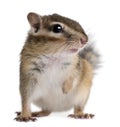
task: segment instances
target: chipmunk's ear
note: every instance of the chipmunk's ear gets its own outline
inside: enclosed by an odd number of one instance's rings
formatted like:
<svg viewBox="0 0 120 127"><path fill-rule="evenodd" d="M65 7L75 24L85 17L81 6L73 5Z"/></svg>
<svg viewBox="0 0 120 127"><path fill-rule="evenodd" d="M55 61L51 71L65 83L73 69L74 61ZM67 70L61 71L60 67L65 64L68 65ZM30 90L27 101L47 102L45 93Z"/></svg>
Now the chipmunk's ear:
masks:
<svg viewBox="0 0 120 127"><path fill-rule="evenodd" d="M42 19L41 19L40 15L36 14L37 13L30 12L27 16L27 18L29 22L35 33L37 33L40 28Z"/></svg>

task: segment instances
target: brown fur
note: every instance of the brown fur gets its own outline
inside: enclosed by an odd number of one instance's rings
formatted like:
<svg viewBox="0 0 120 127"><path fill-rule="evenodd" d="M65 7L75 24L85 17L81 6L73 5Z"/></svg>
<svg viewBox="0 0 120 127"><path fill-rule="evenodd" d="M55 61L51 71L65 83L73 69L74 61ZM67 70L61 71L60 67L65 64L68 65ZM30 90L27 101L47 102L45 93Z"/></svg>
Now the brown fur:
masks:
<svg viewBox="0 0 120 127"><path fill-rule="evenodd" d="M71 97L72 95L74 99L68 98L68 103L72 104L74 108L74 114L70 115L70 117L79 118L92 118L93 115L89 114L84 114L83 111L89 96L90 91L92 83L93 75L93 68L90 62L82 58L77 54L72 56L68 55L70 58L70 59L61 55L62 53L67 52L69 55L69 52L73 48L80 48L87 42L88 38L85 32L79 23L75 21L65 17L55 14L47 16L40 16L34 13L28 13L28 20L31 26L31 29L26 40L25 44L21 53L20 76L20 91L22 103L22 112L18 114L17 121L24 121L35 120L32 116L42 116L49 115L52 110L59 110L57 103L60 101L57 101L56 96L52 96L57 92L56 91L50 92L49 96L56 99L55 101L56 105L52 107L43 104L46 103L54 104L54 103L54 99L52 100L53 102L51 103L49 97L44 101L38 100L34 102L39 105L39 101L41 105L42 101L43 103L42 111L33 113L31 111L31 105L33 97L33 93L37 91L36 90L37 85L43 89L45 84L39 84L39 79L43 78L45 80L50 80L49 77L45 79L40 75L42 74L44 75L46 68L50 69L57 64L61 67L60 72L56 73L56 78L60 78L62 80L62 84L59 84L61 87L58 92L62 96L67 100L66 96ZM57 34L51 31L52 26L51 24L56 22L62 24L64 29L61 33ZM69 105L63 103L61 107L65 109L62 110L66 110ZM68 74L63 77L59 77L60 73L64 72ZM46 90L48 89L47 93L49 93L49 89L53 90L47 86ZM54 74L51 69L50 76ZM47 60L49 62L44 62ZM61 89L62 91L64 93L61 93ZM53 82L53 84L55 83L57 82ZM54 79L52 80L58 80ZM57 90L57 85L56 88Z"/></svg>

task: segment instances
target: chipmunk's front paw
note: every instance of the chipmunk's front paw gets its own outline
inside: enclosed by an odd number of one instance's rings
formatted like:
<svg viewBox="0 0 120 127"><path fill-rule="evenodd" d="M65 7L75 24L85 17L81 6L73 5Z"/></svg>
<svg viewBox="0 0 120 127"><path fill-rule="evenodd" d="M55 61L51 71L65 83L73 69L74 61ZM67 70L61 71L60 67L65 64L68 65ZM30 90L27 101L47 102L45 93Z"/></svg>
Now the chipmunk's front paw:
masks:
<svg viewBox="0 0 120 127"><path fill-rule="evenodd" d="M22 116L21 113L22 112L16 112L17 116L14 120L15 120L19 122L24 122L33 121L33 122L37 120L36 118L30 116L26 117Z"/></svg>
<svg viewBox="0 0 120 127"><path fill-rule="evenodd" d="M63 87L62 90L64 94L67 94L70 90Z"/></svg>
<svg viewBox="0 0 120 127"><path fill-rule="evenodd" d="M36 118L30 117L25 117L19 116L14 119L19 122L24 122L33 121L33 122L37 120Z"/></svg>
<svg viewBox="0 0 120 127"><path fill-rule="evenodd" d="M62 90L64 94L66 94L70 92L72 88L72 85L70 83L69 84L67 80L66 83L65 81L62 87Z"/></svg>
<svg viewBox="0 0 120 127"><path fill-rule="evenodd" d="M94 116L94 114L90 114L87 113L83 114L76 114L78 115L74 114L71 114L67 117L69 117L77 119L92 119Z"/></svg>

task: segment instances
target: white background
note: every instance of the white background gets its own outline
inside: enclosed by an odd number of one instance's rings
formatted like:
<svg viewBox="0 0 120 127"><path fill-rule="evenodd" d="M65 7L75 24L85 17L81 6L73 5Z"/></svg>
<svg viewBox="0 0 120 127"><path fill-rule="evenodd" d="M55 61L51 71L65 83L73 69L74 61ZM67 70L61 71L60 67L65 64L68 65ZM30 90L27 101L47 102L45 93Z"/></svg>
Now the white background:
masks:
<svg viewBox="0 0 120 127"><path fill-rule="evenodd" d="M76 127L81 126L85 127L102 126L112 126L116 127L120 126L120 75L120 14L120 5L119 0L57 0L1 0L0 3L0 126L19 127L47 127L60 126L65 127L72 126ZM66 117L71 111L66 112L62 113L52 113L49 117L39 118L37 122L21 123L17 122L13 120L16 116L13 112L21 110L19 90L19 54L21 50L23 45L29 29L29 25L26 18L27 13L31 11L36 12L42 15L56 13L69 17L76 20L80 22L80 23L88 34L92 34L98 49L102 56L102 65L103 67L98 70L97 74L94 79L93 85L90 97L85 109L86 112L96 114L95 118L91 120L75 120Z"/></svg>

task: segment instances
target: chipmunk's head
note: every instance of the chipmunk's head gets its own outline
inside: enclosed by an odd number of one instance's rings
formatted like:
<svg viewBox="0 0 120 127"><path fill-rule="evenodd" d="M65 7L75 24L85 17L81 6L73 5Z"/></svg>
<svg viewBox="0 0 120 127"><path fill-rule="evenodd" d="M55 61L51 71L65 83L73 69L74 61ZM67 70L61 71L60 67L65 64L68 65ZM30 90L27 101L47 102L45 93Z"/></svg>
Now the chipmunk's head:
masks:
<svg viewBox="0 0 120 127"><path fill-rule="evenodd" d="M36 47L40 48L39 47L43 49L45 53L71 53L69 54L73 53L73 54L77 52L87 43L88 39L88 38L85 32L79 23L75 21L65 17L61 16L57 14L50 15L46 16L41 16L35 13L29 13L27 17L29 22L31 26L31 30L30 30L28 39L29 39L30 42L30 38L34 44L39 45Z"/></svg>

